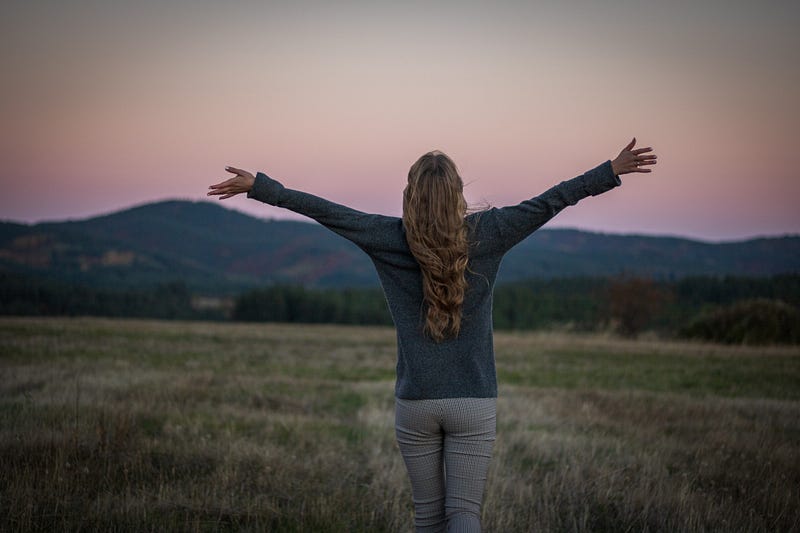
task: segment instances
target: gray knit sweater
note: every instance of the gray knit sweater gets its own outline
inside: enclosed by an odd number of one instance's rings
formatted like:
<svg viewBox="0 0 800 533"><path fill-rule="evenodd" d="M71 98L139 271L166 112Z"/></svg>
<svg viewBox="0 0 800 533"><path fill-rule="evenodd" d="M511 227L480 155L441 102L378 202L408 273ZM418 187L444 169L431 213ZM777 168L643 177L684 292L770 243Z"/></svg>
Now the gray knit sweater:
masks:
<svg viewBox="0 0 800 533"><path fill-rule="evenodd" d="M517 205L491 209L468 215L469 262L466 278L468 286L464 301L461 330L458 337L435 343L423 334L424 317L421 272L417 262L409 250L401 218L361 212L306 193L286 188L280 183L259 171L248 197L308 216L354 243L370 257L378 273L396 329L398 355L396 373L395 396L404 399L430 399L460 397L497 397L497 386L493 347L492 302L493 287L502 258L506 252L565 208L588 196L598 195L621 184L619 177L613 174L610 160L582 175L560 183L538 196Z"/></svg>

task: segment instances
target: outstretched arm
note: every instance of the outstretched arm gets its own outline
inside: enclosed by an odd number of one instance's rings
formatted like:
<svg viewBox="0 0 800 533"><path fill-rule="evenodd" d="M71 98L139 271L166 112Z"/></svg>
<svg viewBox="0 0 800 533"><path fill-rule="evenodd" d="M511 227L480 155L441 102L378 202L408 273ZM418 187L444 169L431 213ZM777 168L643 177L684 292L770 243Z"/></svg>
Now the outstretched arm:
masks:
<svg viewBox="0 0 800 533"><path fill-rule="evenodd" d="M613 161L609 160L577 177L564 181L535 197L516 205L493 209L476 215L483 220L481 234L479 238L487 249L505 252L544 224L565 208L575 204L584 198L601 194L621 184L619 175L634 172L651 172L650 168L642 168L655 164L657 158L650 147L634 150L635 137L619 154Z"/></svg>
<svg viewBox="0 0 800 533"><path fill-rule="evenodd" d="M219 196L220 200L246 193L248 197L310 217L333 231L351 241L366 251L391 250L399 246L389 237L396 233L386 229L397 221L391 217L365 213L305 192L285 188L281 183L260 172L255 176L244 170L232 167L226 167L227 171L236 174L232 178L209 187L208 196Z"/></svg>

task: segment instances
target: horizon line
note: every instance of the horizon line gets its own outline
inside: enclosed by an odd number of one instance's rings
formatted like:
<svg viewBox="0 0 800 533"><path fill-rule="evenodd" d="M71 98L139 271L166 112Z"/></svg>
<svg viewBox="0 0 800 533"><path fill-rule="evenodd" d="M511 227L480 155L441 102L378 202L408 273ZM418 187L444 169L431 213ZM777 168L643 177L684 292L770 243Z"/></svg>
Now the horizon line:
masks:
<svg viewBox="0 0 800 533"><path fill-rule="evenodd" d="M268 222L275 221L296 222L320 225L309 217L289 211L289 216L285 217L267 216L261 217L227 205L221 205L219 201L212 200L205 198L179 197L170 197L165 199L145 201L132 204L126 207L112 208L108 211L102 211L95 214L70 216L64 218L40 219L29 221L0 218L0 223L7 223L30 226L35 226L41 224L55 224L79 222L110 216L139 208L162 203L177 202L210 204L254 219ZM613 236L667 238L686 240L710 244L728 244L763 239L795 238L800 236L800 232L796 233L788 232L769 234L754 234L746 236L718 239L691 236L669 233L644 233L633 230L623 231L608 231L575 226L556 226L539 228L545 230L567 230Z"/></svg>

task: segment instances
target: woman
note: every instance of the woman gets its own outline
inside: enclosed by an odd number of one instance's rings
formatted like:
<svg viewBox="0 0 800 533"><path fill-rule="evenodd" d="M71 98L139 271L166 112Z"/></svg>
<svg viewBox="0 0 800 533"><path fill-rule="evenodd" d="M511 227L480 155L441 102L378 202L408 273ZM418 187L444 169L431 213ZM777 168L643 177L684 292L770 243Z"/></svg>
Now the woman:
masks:
<svg viewBox="0 0 800 533"><path fill-rule="evenodd" d="M493 351L492 290L502 257L510 249L562 210L586 197L601 194L621 184L619 174L647 171L657 160L651 148L634 149L635 138L614 158L519 205L491 209L467 215L462 181L452 160L438 150L424 155L411 167L403 197L403 218L363 213L303 192L290 190L260 171L255 177L245 170L225 167L236 176L210 187L208 194L225 199L240 194L308 216L358 245L371 258L379 276L397 332L396 437L410 477L417 531L480 531L480 513L486 476L495 439L497 386Z"/></svg>

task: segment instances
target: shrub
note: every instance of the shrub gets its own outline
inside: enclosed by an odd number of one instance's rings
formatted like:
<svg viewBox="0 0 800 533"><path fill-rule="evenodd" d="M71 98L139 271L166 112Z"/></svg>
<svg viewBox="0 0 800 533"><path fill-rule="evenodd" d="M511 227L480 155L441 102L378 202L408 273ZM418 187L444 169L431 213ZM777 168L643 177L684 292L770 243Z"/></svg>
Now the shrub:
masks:
<svg viewBox="0 0 800 533"><path fill-rule="evenodd" d="M800 344L800 313L797 308L779 300L763 299L755 299L742 301L700 315L680 331L680 336L730 344Z"/></svg>
<svg viewBox="0 0 800 533"><path fill-rule="evenodd" d="M669 293L663 288L650 279L621 277L612 281L607 290L607 298L610 316L617 321L617 329L620 334L629 337L635 337L649 326L664 304L671 299Z"/></svg>

